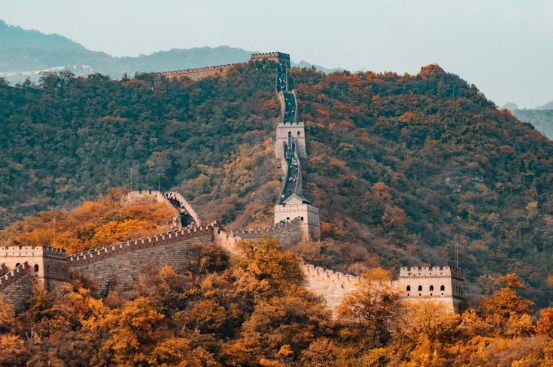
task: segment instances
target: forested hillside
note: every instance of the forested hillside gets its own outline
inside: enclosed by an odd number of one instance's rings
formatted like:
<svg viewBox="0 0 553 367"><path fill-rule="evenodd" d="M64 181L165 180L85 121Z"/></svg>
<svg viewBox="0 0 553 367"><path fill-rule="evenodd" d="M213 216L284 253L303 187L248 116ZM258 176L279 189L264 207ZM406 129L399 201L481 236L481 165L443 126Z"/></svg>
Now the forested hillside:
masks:
<svg viewBox="0 0 553 367"><path fill-rule="evenodd" d="M476 88L432 65L416 76L405 75L344 72L326 75L309 69L293 69L291 77L298 93L301 116L307 127L309 160L304 164L304 193L321 211L323 242L303 243L292 249L311 262L349 271L362 271L380 265L395 270L399 265L454 264L456 244L459 248L459 265L467 270L471 298L490 291L499 275L516 271L527 286L527 295L541 307L547 306L553 293L548 286L553 240L553 185L553 144L528 124L520 123L506 111L499 112ZM271 137L281 109L274 93L275 64L258 62L239 65L225 77L214 77L195 82L169 82L144 74L132 80L115 81L97 74L84 78L73 78L68 74L53 74L43 77L40 95L19 89L0 88L1 201L2 216L11 219L48 208L76 206L87 199L104 193L109 187L130 186L130 169L134 171L133 188L157 188L159 178L163 191L173 187L185 195L207 221L217 219L231 228L258 228L272 224L272 209L280 188L280 173L274 161Z"/></svg>
<svg viewBox="0 0 553 367"><path fill-rule="evenodd" d="M539 131L551 139L553 136L553 109L546 109L542 110L538 109L517 109L512 112L520 121L529 122Z"/></svg>

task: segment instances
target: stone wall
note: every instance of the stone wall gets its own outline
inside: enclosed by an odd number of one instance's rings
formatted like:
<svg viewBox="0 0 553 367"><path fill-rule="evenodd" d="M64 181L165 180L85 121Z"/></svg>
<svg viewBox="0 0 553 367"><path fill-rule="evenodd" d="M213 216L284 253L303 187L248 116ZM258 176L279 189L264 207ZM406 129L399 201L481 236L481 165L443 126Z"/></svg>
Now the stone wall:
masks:
<svg viewBox="0 0 553 367"><path fill-rule="evenodd" d="M16 269L20 264L27 263L34 279L36 278L37 286L43 289L51 290L48 279L61 280L66 279L68 274L67 257L65 250L55 248L39 246L35 247L31 246L11 246L9 247L0 247L0 256L8 271Z"/></svg>
<svg viewBox="0 0 553 367"><path fill-rule="evenodd" d="M291 66L290 59L290 55L285 53L279 52L271 52L269 53L262 53L252 54L250 58L251 61L255 61L268 60L273 61L277 63L283 63L287 66L288 70Z"/></svg>
<svg viewBox="0 0 553 367"><path fill-rule="evenodd" d="M310 264L300 263L300 269L302 270L304 277L304 285L307 289L316 294L324 297L327 303L327 307L333 311L341 302L346 294L347 294L354 290L360 279L359 277L321 268Z"/></svg>
<svg viewBox="0 0 553 367"><path fill-rule="evenodd" d="M33 284L30 273L31 267L26 261L15 269L0 277L0 292L4 295L6 300L13 305L15 312L22 312L26 307L26 303L32 295Z"/></svg>
<svg viewBox="0 0 553 367"><path fill-rule="evenodd" d="M194 220L198 226L201 226L201 221L199 216L192 206L190 205L180 193L172 191L164 194L159 191L155 190L141 190L137 191L132 191L127 194L126 201L131 202L141 200L150 200L154 202L166 202L169 206L173 207L172 203L167 199L166 195L168 195L175 199L186 209L188 213ZM175 215L177 212L175 209Z"/></svg>
<svg viewBox="0 0 553 367"><path fill-rule="evenodd" d="M72 269L88 277L97 283L100 295L105 295L112 290L126 290L135 282L139 280L139 276L149 269L155 269L160 270L163 266L168 265L178 272L186 271L188 260L187 254L191 244L195 242L200 242L206 244L213 241L213 226L199 227L197 231L183 230L158 236L138 240L110 246L93 252L80 254L70 258L70 264Z"/></svg>
<svg viewBox="0 0 553 367"><path fill-rule="evenodd" d="M156 74L159 76L164 77L172 81L175 80L179 81L187 78L196 81L211 76L224 75L235 65L227 64L228 65L223 65L207 67L192 69L181 70L177 71L163 72Z"/></svg>

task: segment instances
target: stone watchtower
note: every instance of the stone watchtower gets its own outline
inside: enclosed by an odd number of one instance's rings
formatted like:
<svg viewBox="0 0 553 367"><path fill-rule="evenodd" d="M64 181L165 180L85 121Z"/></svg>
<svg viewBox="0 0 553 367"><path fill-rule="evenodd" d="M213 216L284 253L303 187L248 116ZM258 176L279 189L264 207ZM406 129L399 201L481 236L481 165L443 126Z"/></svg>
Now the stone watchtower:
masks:
<svg viewBox="0 0 553 367"><path fill-rule="evenodd" d="M282 122L277 124L275 151L275 155L277 159L282 160L284 152L289 146L293 150L297 151L299 158L307 158L306 144L304 122L290 122L286 123Z"/></svg>
<svg viewBox="0 0 553 367"><path fill-rule="evenodd" d="M36 246L38 247L28 246L11 246L9 247L0 247L0 260L8 271L14 270L19 266L27 262L30 267L29 274L35 285L41 289L52 290L57 286L57 282L67 281L69 279L68 262L68 258L65 250L50 247Z"/></svg>
<svg viewBox="0 0 553 367"><path fill-rule="evenodd" d="M416 299L420 297L427 297L444 303L444 306L453 311L458 311L460 305L464 298L464 278L462 270L454 267L447 266L441 267L436 266L432 267L401 267L400 272L399 279L397 283L397 288L403 295L405 300Z"/></svg>
<svg viewBox="0 0 553 367"><path fill-rule="evenodd" d="M252 54L250 58L251 61L255 61L268 60L276 62L276 63L285 65L288 69L291 67L290 59L290 55L285 53L279 52L272 52L268 53L260 53Z"/></svg>
<svg viewBox="0 0 553 367"><path fill-rule="evenodd" d="M300 195L293 194L280 204L275 206L275 225L282 222L286 223L291 221L296 218L300 218L301 223L300 227L304 236L308 237L315 241L320 240L320 230L319 209L311 204L309 201Z"/></svg>

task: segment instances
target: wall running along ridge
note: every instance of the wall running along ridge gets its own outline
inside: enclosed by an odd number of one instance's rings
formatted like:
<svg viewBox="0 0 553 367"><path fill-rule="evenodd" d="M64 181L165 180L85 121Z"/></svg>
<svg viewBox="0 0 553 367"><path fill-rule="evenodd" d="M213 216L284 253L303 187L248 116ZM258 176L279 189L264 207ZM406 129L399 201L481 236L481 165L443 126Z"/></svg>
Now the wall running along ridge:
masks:
<svg viewBox="0 0 553 367"><path fill-rule="evenodd" d="M276 205L275 216L290 216L290 223L281 223L279 219L275 225L264 230L254 231L226 231L216 223L203 226L194 208L177 192L162 193L154 190L133 191L128 194L127 201L147 199L157 202L165 201L172 206L166 195L177 200L194 219L198 226L189 226L183 229L107 246L69 256L63 250L46 247L16 246L0 248L0 290L19 312L25 309L25 302L31 297L33 286L42 289L51 290L70 280L69 269L79 272L98 283L100 295L106 295L110 290L126 290L139 280L139 275L150 269L160 269L167 264L178 272L185 271L188 263L187 252L194 242L208 243L214 242L233 254L239 254L236 244L239 240L256 240L268 235L278 238L283 246L289 246L302 240L306 234L317 235L310 229L319 227L319 209L302 201L306 201L301 195L301 171L299 172L294 194L290 197L294 205ZM399 280L389 283L399 291L404 300L424 300L428 298L442 302L447 309L456 310L464 297L463 285L464 279L461 269L446 267L401 268ZM329 308L333 310L364 279L300 262L299 266L304 275L306 288L316 294L324 297ZM285 115L292 116L294 121L288 123L280 122L277 128L277 143L280 136L282 145L289 132L283 129L294 129L297 149L294 153L300 170L299 158L306 158L304 123L297 122L297 101L293 90L287 96L294 99L295 113L287 113L283 92L279 92L284 122ZM229 70L231 65L157 74L172 79L190 78L196 80ZM251 60L256 61L268 59L290 67L289 55L277 52L252 55ZM284 158L283 163L285 180L288 176L288 165ZM302 222L301 215L308 219ZM277 144L276 155L280 155ZM296 131L300 131L299 139Z"/></svg>
<svg viewBox="0 0 553 367"><path fill-rule="evenodd" d="M142 200L151 200L154 202L164 202L173 208L173 204L168 200L166 196L170 196L175 199L186 209L188 213L194 220L198 226L201 226L201 221L199 216L192 206L188 203L180 193L172 191L166 193L162 193L156 190L140 190L138 191L132 191L127 194L126 201L131 202Z"/></svg>

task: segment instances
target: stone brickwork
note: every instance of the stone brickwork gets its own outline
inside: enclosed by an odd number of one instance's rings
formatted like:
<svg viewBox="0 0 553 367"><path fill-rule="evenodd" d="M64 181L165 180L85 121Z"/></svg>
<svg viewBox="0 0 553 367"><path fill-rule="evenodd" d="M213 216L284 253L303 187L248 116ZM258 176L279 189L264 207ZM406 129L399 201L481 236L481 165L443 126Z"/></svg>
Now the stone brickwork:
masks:
<svg viewBox="0 0 553 367"><path fill-rule="evenodd" d="M302 270L304 277L304 286L313 293L324 297L327 303L327 307L333 310L341 303L345 295L353 291L360 280L360 278L352 275L345 274L331 270L326 269L309 264L304 263L300 263L300 269Z"/></svg>
<svg viewBox="0 0 553 367"><path fill-rule="evenodd" d="M268 53L262 53L252 54L250 60L253 61L260 61L265 59L268 60L273 61L280 64L285 64L289 70L290 66L291 67L290 59L290 55L285 53L277 52L272 52Z"/></svg>
<svg viewBox="0 0 553 367"><path fill-rule="evenodd" d="M91 279L98 285L100 295L106 295L109 291L129 289L132 284L139 280L139 276L149 269L155 269L160 270L163 266L168 265L178 272L185 272L188 262L188 251L192 243L199 242L206 244L213 241L213 233L212 228L208 226L207 230L197 231L195 236L178 236L171 240L167 239L152 243L139 241L137 244L123 245L115 249L108 255L99 254L95 257L85 257L80 260L76 259L71 268Z"/></svg>
<svg viewBox="0 0 553 367"><path fill-rule="evenodd" d="M188 203L180 193L173 191L165 193L155 190L141 190L137 191L132 191L127 194L126 198L126 202L130 202L142 200L150 200L154 202L164 202L173 207L173 205L168 198L169 197L173 198L179 202L179 204L185 208L190 216L192 217L198 226L201 226L201 221L199 216L192 206Z"/></svg>
<svg viewBox="0 0 553 367"><path fill-rule="evenodd" d="M305 131L305 127L304 122L290 122L286 123L282 122L277 125L275 148L275 157L278 159L283 159L284 151L290 140L295 144L295 149L298 153L299 158L307 158Z"/></svg>
<svg viewBox="0 0 553 367"><path fill-rule="evenodd" d="M462 270L454 267L447 266L441 267L436 266L432 267L403 267L401 268L397 287L402 293L405 298L410 300L420 297L427 297L444 303L450 309L458 310L464 296L464 278Z"/></svg>
<svg viewBox="0 0 553 367"><path fill-rule="evenodd" d="M26 262L24 262L15 269L3 275L0 279L0 292L4 295L6 300L13 305L15 311L20 312L24 310L26 305L26 301L28 301L32 294L33 286L31 271L31 266Z"/></svg>
<svg viewBox="0 0 553 367"><path fill-rule="evenodd" d="M232 253L236 253L235 245L238 240L249 240L254 241L268 235L279 239L280 243L285 247L293 245L303 239L303 233L301 227L302 224L299 218L297 218L288 223L279 223L262 230L246 231L231 231L227 232L220 228L216 229L214 234L215 242Z"/></svg>
<svg viewBox="0 0 553 367"><path fill-rule="evenodd" d="M67 255L65 250L48 247L15 246L9 247L0 247L0 256L8 271L14 270L21 264L28 263L32 277L36 280L37 286L44 289L51 290L50 283L51 280L65 280L68 275Z"/></svg>
<svg viewBox="0 0 553 367"><path fill-rule="evenodd" d="M461 270L453 267L446 266L442 267L401 267L399 280L389 282L390 286L398 291L403 301L434 300L443 303L445 308L452 312L458 312L464 296L463 284L464 280ZM328 307L333 310L339 305L345 295L353 291L362 279L356 276L345 274L301 262L300 266L304 275L306 288L318 295L322 296L326 299Z"/></svg>

